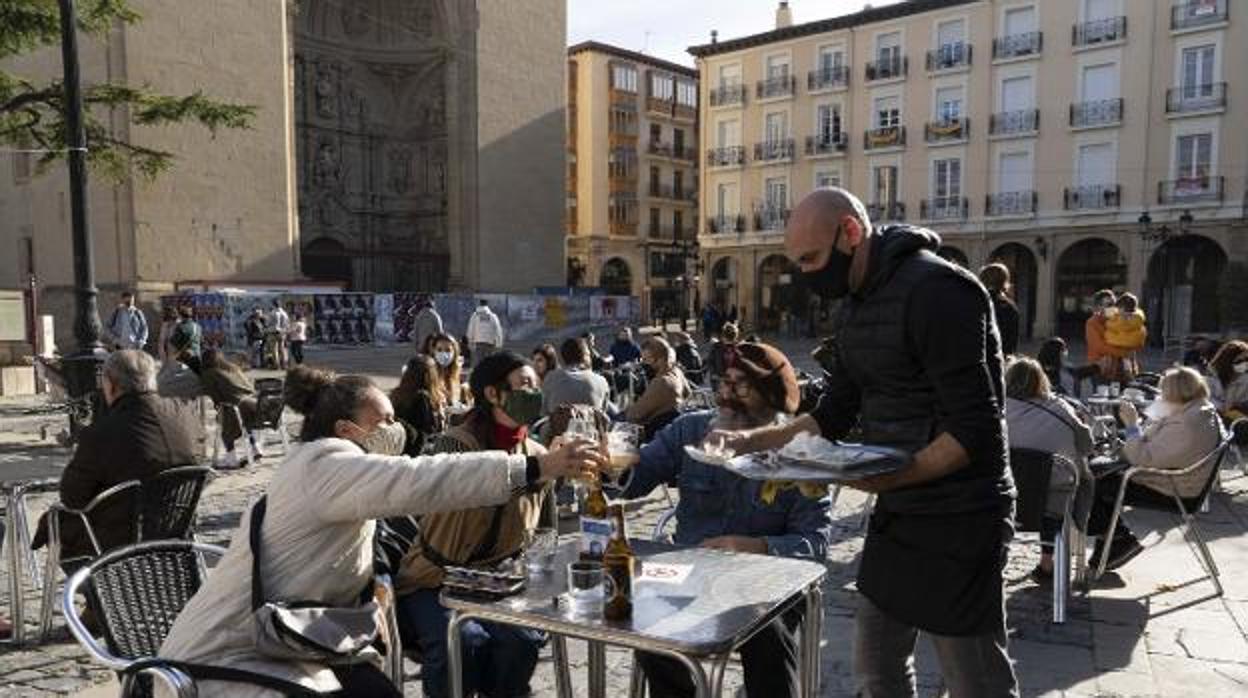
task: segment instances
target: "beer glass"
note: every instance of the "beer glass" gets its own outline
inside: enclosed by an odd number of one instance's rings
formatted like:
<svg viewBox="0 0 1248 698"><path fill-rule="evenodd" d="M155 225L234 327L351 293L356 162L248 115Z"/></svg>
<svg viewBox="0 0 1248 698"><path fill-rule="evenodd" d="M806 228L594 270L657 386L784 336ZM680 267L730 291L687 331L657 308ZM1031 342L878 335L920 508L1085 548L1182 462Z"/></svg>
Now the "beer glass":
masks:
<svg viewBox="0 0 1248 698"><path fill-rule="evenodd" d="M605 596L605 572L602 562L586 561L577 561L569 564L567 569L569 610L574 616L590 616L601 615Z"/></svg>
<svg viewBox="0 0 1248 698"><path fill-rule="evenodd" d="M535 575L545 574L551 571L556 554L557 546L557 531L552 528L538 528L533 530L525 532L525 547L524 554L526 566L529 573Z"/></svg>
<svg viewBox="0 0 1248 698"><path fill-rule="evenodd" d="M607 434L608 467L612 478L617 478L629 468L636 464L640 458L640 445L644 429L638 425L626 423L615 423Z"/></svg>

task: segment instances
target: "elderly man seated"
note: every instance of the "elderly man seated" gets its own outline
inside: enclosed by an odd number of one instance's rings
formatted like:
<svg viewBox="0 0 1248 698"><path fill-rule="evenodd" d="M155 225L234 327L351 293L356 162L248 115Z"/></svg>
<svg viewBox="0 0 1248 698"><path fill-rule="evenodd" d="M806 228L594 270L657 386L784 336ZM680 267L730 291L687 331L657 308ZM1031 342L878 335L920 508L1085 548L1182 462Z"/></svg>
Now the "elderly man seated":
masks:
<svg viewBox="0 0 1248 698"><path fill-rule="evenodd" d="M623 497L643 497L661 483L677 478L681 495L676 511L675 542L737 552L798 557L822 561L826 555L831 523L830 503L825 487L805 488L748 480L721 468L702 464L686 456L685 445L700 445L713 426L723 429L749 429L773 423L782 415L792 415L799 405L800 393L793 368L783 353L765 344L742 344L737 347L737 360L726 370L718 387L718 410L685 414L659 432L655 439L642 449L639 462L624 476ZM799 695L798 655L796 632L802 613L792 611L768 625L741 648L747 694L754 696L782 697ZM679 663L659 656L643 655L639 658L649 681L652 698L695 695L691 678Z"/></svg>
<svg viewBox="0 0 1248 698"><path fill-rule="evenodd" d="M197 459L199 424L192 411L176 402L156 395L157 364L151 356L140 350L121 350L112 353L104 364L100 378L100 391L108 409L81 433L78 446L60 480L60 501L66 508L83 508L101 492L124 481L149 478L169 468L193 464ZM103 551L128 543L133 524L127 508L105 508L93 512L92 526ZM88 536L77 517L64 517L60 533L62 567L70 573L96 554ZM46 542L46 516L41 522L32 547L39 548Z"/></svg>

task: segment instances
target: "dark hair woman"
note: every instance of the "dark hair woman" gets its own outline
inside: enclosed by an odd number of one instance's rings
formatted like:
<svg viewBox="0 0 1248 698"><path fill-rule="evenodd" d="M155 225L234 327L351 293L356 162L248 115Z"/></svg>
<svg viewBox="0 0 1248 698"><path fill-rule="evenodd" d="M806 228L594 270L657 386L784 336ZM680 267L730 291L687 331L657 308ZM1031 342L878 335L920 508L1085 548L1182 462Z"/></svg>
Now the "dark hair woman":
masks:
<svg viewBox="0 0 1248 698"><path fill-rule="evenodd" d="M387 396L365 376L341 376L300 366L288 372L284 392L288 405L305 416L300 439L274 473L266 493L266 515L260 530L263 586L270 599L312 600L328 606L354 607L373 578L375 519L500 505L510 500L514 491L557 477L582 475L604 464L595 446L583 443L571 444L534 457L498 451L411 457L402 456L404 433ZM245 670L315 691L344 696L401 696L372 661L342 667L276 658L256 651L251 593L253 559L249 542L251 512L247 512L224 557L177 618L158 656L189 663ZM235 682L199 681L197 695L207 698L256 694Z"/></svg>
<svg viewBox="0 0 1248 698"><path fill-rule="evenodd" d="M536 347L531 354L531 362L539 380L539 385L545 378L548 373L555 370L559 367L558 355L553 345L548 343L544 343Z"/></svg>
<svg viewBox="0 0 1248 698"><path fill-rule="evenodd" d="M442 431L445 427L445 400L434 360L426 355L418 355L407 362L399 384L390 394L396 417L410 428L408 442L404 451L405 455L417 455L421 453L429 437Z"/></svg>

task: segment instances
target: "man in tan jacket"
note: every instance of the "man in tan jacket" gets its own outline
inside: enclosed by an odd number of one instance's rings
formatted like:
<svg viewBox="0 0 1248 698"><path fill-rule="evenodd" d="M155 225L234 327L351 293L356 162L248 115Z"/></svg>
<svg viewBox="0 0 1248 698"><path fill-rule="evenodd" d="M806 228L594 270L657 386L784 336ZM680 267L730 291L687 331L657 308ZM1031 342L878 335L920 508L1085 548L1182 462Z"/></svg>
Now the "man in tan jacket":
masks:
<svg viewBox="0 0 1248 698"><path fill-rule="evenodd" d="M418 647L423 661L422 675L424 695L435 698L448 696L447 653L446 639L449 611L440 604L439 595L447 566L490 566L515 554L523 547L525 533L537 526L546 489L516 491L506 504L423 516L414 522L419 532L415 543L403 558L396 576L399 624L405 645ZM470 383L475 405L463 423L434 438L433 450L440 453L499 450L515 454L539 455L543 447L529 438L527 426L540 415L542 402L535 371L523 358L509 352L488 355L472 372ZM530 694L528 684L546 636L535 630L473 621L464 625L461 632L465 658L464 671L465 692L496 698L513 698ZM389 521L388 527L402 528L404 522Z"/></svg>

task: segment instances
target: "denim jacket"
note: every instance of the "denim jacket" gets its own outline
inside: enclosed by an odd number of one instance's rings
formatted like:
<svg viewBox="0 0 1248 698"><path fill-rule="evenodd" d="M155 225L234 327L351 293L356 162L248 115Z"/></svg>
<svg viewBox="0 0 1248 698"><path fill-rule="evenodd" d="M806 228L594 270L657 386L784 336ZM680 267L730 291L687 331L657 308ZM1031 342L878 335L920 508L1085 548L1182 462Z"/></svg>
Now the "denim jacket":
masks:
<svg viewBox="0 0 1248 698"><path fill-rule="evenodd" d="M625 498L640 498L662 483L678 482L680 496L676 511L675 543L682 545L696 545L709 538L725 535L765 537L769 554L822 561L826 555L831 530L831 502L828 496L817 499L806 498L794 487L778 492L772 504L765 504L760 496L764 482L743 478L723 468L701 464L684 453L684 445L699 445L709 431L715 411L703 411L684 415L659 432L652 442L642 448L639 463L633 467L622 493Z"/></svg>

